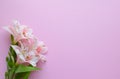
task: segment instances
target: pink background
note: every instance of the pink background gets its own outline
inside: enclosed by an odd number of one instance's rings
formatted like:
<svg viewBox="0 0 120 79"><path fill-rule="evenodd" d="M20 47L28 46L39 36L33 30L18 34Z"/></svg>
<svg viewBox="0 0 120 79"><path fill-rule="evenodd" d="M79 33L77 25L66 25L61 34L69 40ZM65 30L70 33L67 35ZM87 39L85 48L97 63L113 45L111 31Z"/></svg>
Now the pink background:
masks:
<svg viewBox="0 0 120 79"><path fill-rule="evenodd" d="M120 0L0 0L0 27L11 24L11 20L18 19L22 24L26 24L34 30L34 34L40 39L45 41L45 42L49 48L49 52L47 55L48 62L45 64L41 66L39 65L43 70L32 73L29 79L120 79ZM0 79L4 79L4 73L6 69L5 57L6 57L8 51L9 43L9 33L5 31L0 28Z"/></svg>

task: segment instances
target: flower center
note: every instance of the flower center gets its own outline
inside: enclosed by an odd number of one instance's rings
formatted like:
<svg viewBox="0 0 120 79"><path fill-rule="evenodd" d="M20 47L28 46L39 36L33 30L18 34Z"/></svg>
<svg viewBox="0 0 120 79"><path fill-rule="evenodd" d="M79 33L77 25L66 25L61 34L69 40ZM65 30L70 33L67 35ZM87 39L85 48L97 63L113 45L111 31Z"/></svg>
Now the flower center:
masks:
<svg viewBox="0 0 120 79"><path fill-rule="evenodd" d="M39 47L35 50L39 53L41 51L41 47Z"/></svg>
<svg viewBox="0 0 120 79"><path fill-rule="evenodd" d="M26 56L26 61L33 59L32 58L32 56Z"/></svg>

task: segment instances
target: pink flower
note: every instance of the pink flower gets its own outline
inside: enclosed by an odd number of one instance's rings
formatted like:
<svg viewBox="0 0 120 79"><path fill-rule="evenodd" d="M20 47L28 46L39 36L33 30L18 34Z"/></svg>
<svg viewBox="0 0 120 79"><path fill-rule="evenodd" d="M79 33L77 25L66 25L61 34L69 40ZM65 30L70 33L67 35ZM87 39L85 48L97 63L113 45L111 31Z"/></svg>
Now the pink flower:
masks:
<svg viewBox="0 0 120 79"><path fill-rule="evenodd" d="M16 42L18 42L18 45L11 45L11 46L14 50L17 56L17 63L20 64L27 64L25 63L30 64L33 66L37 66L36 65L39 60L42 62L46 62L46 57L44 55L47 51L48 49L45 45L43 41L38 41L38 39L33 35L32 31L33 30L24 25L19 25L21 24L17 21L14 21L14 25L13 26L5 27L3 28L13 35Z"/></svg>
<svg viewBox="0 0 120 79"><path fill-rule="evenodd" d="M35 43L34 48L36 49L37 53L45 54L46 53L48 49L44 43L43 41L38 41L38 39Z"/></svg>
<svg viewBox="0 0 120 79"><path fill-rule="evenodd" d="M8 31L9 33L13 35L16 42L22 39L34 38L33 37L32 29L31 29L24 25L19 25L21 24L17 21L14 21L13 24L13 26L4 27L4 29Z"/></svg>
<svg viewBox="0 0 120 79"><path fill-rule="evenodd" d="M17 55L17 63L22 64L28 63L32 65L32 66L36 66L36 64L40 59L42 63L43 62L46 62L46 57L42 54L45 53L47 50L47 46L46 48L43 42L40 42L38 45L37 43L38 47L33 47L37 45L33 45L36 43L32 44L34 43L31 44L30 42L29 44L28 40L24 40L26 41L21 41L19 42L19 46L13 45L12 46L12 47L15 51ZM32 47L31 49L30 44L32 45Z"/></svg>
<svg viewBox="0 0 120 79"><path fill-rule="evenodd" d="M42 62L46 62L46 57L42 54L46 54L46 53L48 49L45 45L43 41L37 41L37 42L34 46L34 47L36 51L36 55L40 56L41 63Z"/></svg>

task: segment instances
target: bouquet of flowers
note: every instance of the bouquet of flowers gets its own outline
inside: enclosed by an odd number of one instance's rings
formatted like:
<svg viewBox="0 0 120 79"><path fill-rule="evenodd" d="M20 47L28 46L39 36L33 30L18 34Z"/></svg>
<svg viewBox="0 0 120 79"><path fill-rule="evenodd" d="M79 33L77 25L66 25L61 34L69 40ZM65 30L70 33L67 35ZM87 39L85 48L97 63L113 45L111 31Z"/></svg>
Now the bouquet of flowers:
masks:
<svg viewBox="0 0 120 79"><path fill-rule="evenodd" d="M11 44L9 50L7 58L6 56L7 67L7 71L5 73L5 79L28 79L29 76L31 72L36 70L40 70L40 68L37 68L37 63L39 60L44 63L45 61L46 63L46 57L43 55L47 52L48 48L45 45L43 41L39 41L33 34L32 29L28 27L25 25L21 25L18 21L14 21L12 26L8 26L3 28L11 34L10 38L11 36Z"/></svg>

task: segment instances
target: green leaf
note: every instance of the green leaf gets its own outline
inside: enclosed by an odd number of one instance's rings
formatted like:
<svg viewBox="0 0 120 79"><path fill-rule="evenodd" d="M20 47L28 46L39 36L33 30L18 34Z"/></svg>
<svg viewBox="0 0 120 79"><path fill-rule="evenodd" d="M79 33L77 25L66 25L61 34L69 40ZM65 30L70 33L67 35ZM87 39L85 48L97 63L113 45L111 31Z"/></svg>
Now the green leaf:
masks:
<svg viewBox="0 0 120 79"><path fill-rule="evenodd" d="M28 78L30 74L30 72L25 72L21 73L17 73L15 76L15 79L28 79Z"/></svg>
<svg viewBox="0 0 120 79"><path fill-rule="evenodd" d="M11 53L9 53L9 57L11 61L11 62L14 66L15 60L15 59Z"/></svg>
<svg viewBox="0 0 120 79"><path fill-rule="evenodd" d="M10 50L7 57L6 56L7 67L8 69L13 67L14 65L15 67L16 59L16 54L12 48L10 46Z"/></svg>
<svg viewBox="0 0 120 79"><path fill-rule="evenodd" d="M11 38L11 44L14 45L18 45L18 41L17 43L14 39L14 37L11 33L10 40Z"/></svg>
<svg viewBox="0 0 120 79"><path fill-rule="evenodd" d="M14 44L14 36L12 34L10 37L11 40L11 44Z"/></svg>
<svg viewBox="0 0 120 79"><path fill-rule="evenodd" d="M15 72L16 73L28 72L32 71L41 70L38 68L30 66L18 65L18 67Z"/></svg>
<svg viewBox="0 0 120 79"><path fill-rule="evenodd" d="M13 40L14 42L14 36L11 34L10 38L12 42Z"/></svg>
<svg viewBox="0 0 120 79"><path fill-rule="evenodd" d="M28 79L28 78L30 74L30 72L27 72L24 77L23 79Z"/></svg>
<svg viewBox="0 0 120 79"><path fill-rule="evenodd" d="M14 62L13 64L11 57L9 55L7 58L6 56L7 65L8 69L12 68L14 66Z"/></svg>
<svg viewBox="0 0 120 79"><path fill-rule="evenodd" d="M8 75L9 79L13 79L15 75L15 73L16 67L14 67L9 70L8 71Z"/></svg>
<svg viewBox="0 0 120 79"><path fill-rule="evenodd" d="M5 72L5 79L8 79L8 72Z"/></svg>
<svg viewBox="0 0 120 79"><path fill-rule="evenodd" d="M15 63L16 61L16 57L17 57L16 53L12 47L11 48L11 45L9 49L10 53L14 59Z"/></svg>
<svg viewBox="0 0 120 79"><path fill-rule="evenodd" d="M7 65L10 69L11 68L15 65L15 59L11 53L10 52L7 58L6 56Z"/></svg>

